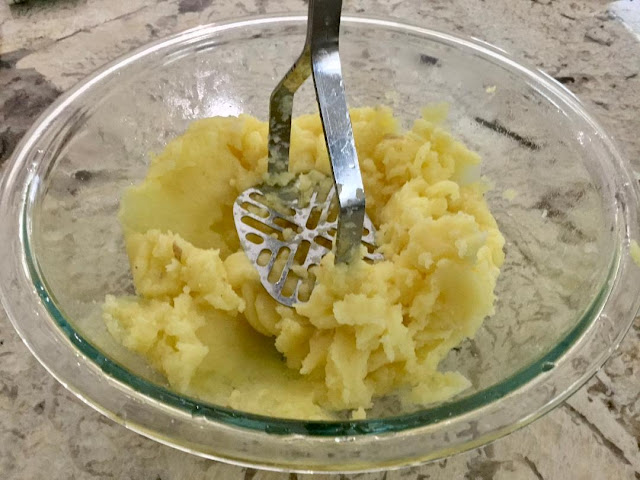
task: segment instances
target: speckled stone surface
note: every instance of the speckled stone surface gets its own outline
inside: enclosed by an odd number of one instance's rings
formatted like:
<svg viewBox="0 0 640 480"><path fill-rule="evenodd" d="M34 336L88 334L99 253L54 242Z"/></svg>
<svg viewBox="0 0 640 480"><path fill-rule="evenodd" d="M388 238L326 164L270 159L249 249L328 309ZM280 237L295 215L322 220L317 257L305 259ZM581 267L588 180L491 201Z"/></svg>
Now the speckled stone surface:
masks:
<svg viewBox="0 0 640 480"><path fill-rule="evenodd" d="M618 142L622 150L640 171L640 41L610 14L605 0L428 0L345 0L346 10L398 17L441 29L479 37L507 49L533 66L541 67L575 92L592 110ZM42 110L66 89L104 63L148 41L193 26L235 16L284 11L304 11L302 0L36 0L10 7L0 0L0 165L4 164L23 133ZM253 480L310 478L306 475L261 472L204 460L155 443L113 423L80 402L47 374L24 346L0 310L0 479L88 479L105 478L145 480L196 479ZM560 407L531 425L488 446L421 467L385 473L352 475L331 478L377 480L426 479L640 479L640 322L638 318L619 350L590 382ZM628 0L629 7L639 2Z"/></svg>

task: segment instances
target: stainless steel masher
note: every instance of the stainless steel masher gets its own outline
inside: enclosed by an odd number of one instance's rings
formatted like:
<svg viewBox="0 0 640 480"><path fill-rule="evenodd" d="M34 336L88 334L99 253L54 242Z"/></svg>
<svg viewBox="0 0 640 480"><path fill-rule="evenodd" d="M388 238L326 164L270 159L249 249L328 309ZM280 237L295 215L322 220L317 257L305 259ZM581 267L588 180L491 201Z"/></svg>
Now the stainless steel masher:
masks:
<svg viewBox="0 0 640 480"><path fill-rule="evenodd" d="M307 300L313 284L302 287L314 278L304 274L330 251L335 238L335 262L349 263L359 256L361 243L366 247L365 260L372 262L382 257L375 250L374 227L365 212L365 196L346 99L339 55L339 31L342 0L309 0L306 42L301 55L272 92L269 111L268 172L271 177L288 172L292 114L294 94L307 78L312 74L333 176L333 187L327 192L318 187L307 200L302 200L295 180L284 186L263 185L245 190L237 198L232 210L241 245L259 272L262 284L271 296L281 303L289 306Z"/></svg>

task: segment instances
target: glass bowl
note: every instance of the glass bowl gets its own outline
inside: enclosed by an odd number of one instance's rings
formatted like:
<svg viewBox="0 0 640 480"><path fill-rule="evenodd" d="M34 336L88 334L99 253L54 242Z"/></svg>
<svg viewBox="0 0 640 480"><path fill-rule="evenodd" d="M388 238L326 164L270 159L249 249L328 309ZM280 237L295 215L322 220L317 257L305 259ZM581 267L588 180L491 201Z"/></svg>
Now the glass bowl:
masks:
<svg viewBox="0 0 640 480"><path fill-rule="evenodd" d="M483 156L482 173L495 185L486 197L506 239L506 261L498 282L496 312L475 335L446 357L440 368L460 370L474 386L446 403L410 410L379 400L367 420L316 422L266 417L233 410L176 394L146 363L111 340L99 315L105 294L131 294L132 282L116 212L123 190L145 177L150 152L160 152L169 139L180 134L194 118L245 112L266 120L270 91L299 53L304 39L306 18L302 15L255 18L200 27L143 47L106 66L61 97L34 125L17 149L1 183L1 241L4 246L0 271L2 300L14 326L35 356L62 384L103 414L148 437L199 455L245 465L301 471L345 471L372 470L433 460L484 444L529 423L558 404L594 374L621 341L640 306L640 270L630 261L630 240L638 237L638 196L626 166L608 136L572 94L543 73L523 67L500 50L473 39L462 38L388 20L346 16L342 22L341 56L350 106L390 105L406 128L426 104L445 101L451 105L449 124L454 134ZM296 114L316 111L312 85L308 81L296 98Z"/></svg>

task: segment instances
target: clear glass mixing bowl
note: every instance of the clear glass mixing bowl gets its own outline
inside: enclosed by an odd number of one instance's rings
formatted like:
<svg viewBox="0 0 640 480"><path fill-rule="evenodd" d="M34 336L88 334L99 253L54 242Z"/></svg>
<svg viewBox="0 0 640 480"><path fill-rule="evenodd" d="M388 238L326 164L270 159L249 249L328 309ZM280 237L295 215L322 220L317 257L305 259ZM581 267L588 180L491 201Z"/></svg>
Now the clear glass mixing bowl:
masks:
<svg viewBox="0 0 640 480"><path fill-rule="evenodd" d="M496 311L473 339L450 353L441 368L459 370L471 380L474 387L448 402L416 410L402 410L395 402L378 401L367 421L311 422L252 415L178 395L140 359L113 342L98 314L105 294L128 294L133 288L116 213L123 190L145 176L150 152L158 152L195 118L246 112L266 120L270 92L300 51L305 36L305 16L255 18L201 27L146 46L108 65L61 97L40 119L18 147L1 183L1 297L11 320L32 352L61 383L100 412L151 438L204 456L242 464L306 471L376 469L431 460L486 443L534 420L572 393L600 367L622 339L640 305L640 269L630 262L629 239L638 238L638 197L625 164L607 135L568 91L542 73L521 66L503 52L481 42L385 20L356 17L343 18L341 52L350 106L390 105L407 127L425 104L445 101L451 105L450 127L455 134L483 156L482 173L495 184L487 199L506 239L506 262L499 280ZM296 97L296 114L316 110L310 81Z"/></svg>

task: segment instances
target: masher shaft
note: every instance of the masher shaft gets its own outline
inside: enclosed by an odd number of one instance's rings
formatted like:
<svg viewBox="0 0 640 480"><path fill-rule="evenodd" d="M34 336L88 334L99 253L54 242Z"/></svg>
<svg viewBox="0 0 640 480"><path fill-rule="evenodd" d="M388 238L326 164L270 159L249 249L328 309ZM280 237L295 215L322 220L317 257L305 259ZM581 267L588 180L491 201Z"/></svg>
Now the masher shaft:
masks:
<svg viewBox="0 0 640 480"><path fill-rule="evenodd" d="M269 174L285 173L288 169L294 93L312 72L326 143L339 205L338 225L336 235L336 262L348 263L358 256L362 236L365 211L365 194L348 110L339 54L339 34L342 0L309 0L309 10L306 43L300 56L272 93L270 105L269 144Z"/></svg>

